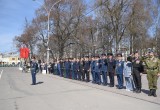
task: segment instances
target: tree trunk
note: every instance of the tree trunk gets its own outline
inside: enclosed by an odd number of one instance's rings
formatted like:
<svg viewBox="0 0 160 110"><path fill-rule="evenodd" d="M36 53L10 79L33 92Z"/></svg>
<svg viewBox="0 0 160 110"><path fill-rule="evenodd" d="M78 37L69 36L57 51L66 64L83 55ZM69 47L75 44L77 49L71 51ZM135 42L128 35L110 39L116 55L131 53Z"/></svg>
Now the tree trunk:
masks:
<svg viewBox="0 0 160 110"><path fill-rule="evenodd" d="M64 44L61 44L59 47L59 58L62 59L64 55Z"/></svg>

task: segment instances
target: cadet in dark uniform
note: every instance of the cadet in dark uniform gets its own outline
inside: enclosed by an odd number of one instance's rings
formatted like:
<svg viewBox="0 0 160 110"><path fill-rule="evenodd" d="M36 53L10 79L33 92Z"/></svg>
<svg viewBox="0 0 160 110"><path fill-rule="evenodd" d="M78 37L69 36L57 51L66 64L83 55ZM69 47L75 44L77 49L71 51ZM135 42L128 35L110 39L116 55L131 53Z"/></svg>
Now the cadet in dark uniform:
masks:
<svg viewBox="0 0 160 110"><path fill-rule="evenodd" d="M71 64L68 58L65 62L65 66L66 74L66 78L69 78L70 74L69 76L70 70L70 65L71 67L70 63Z"/></svg>
<svg viewBox="0 0 160 110"><path fill-rule="evenodd" d="M107 84L107 63L106 54L102 54L102 57L100 61L101 66L100 70L101 70L103 81L102 83L105 87Z"/></svg>
<svg viewBox="0 0 160 110"><path fill-rule="evenodd" d="M114 78L115 72L116 62L114 58L113 60L113 54L112 53L108 53L107 55L108 57L107 61L108 69L108 73L110 81L110 87L114 87Z"/></svg>
<svg viewBox="0 0 160 110"><path fill-rule="evenodd" d="M57 72L58 74L56 75L62 76L61 69L60 61L58 59L57 64Z"/></svg>
<svg viewBox="0 0 160 110"><path fill-rule="evenodd" d="M95 77L95 59L96 58L92 57L91 64L91 69L92 79L92 83L95 83L96 82Z"/></svg>
<svg viewBox="0 0 160 110"><path fill-rule="evenodd" d="M84 60L85 59L81 58L80 63L80 71L81 75L81 79L83 82L85 77L84 74Z"/></svg>
<svg viewBox="0 0 160 110"><path fill-rule="evenodd" d="M101 66L100 61L100 57L99 56L95 56L95 61L94 65L95 77L94 75L96 84L100 85L102 81L101 80L101 74L100 76L101 72L101 69L100 71Z"/></svg>
<svg viewBox="0 0 160 110"><path fill-rule="evenodd" d="M71 62L71 79L74 79L74 65L75 67L74 63L74 59L72 59Z"/></svg>
<svg viewBox="0 0 160 110"><path fill-rule="evenodd" d="M116 70L115 68L118 82L118 89L123 89L123 75L124 65L124 61L122 61L122 54L120 53L117 54L116 68Z"/></svg>
<svg viewBox="0 0 160 110"><path fill-rule="evenodd" d="M73 64L73 79L76 80L77 80L77 72L78 68L77 61L74 57Z"/></svg>
<svg viewBox="0 0 160 110"><path fill-rule="evenodd" d="M38 68L38 63L36 62L36 58L34 57L32 57L32 59L30 63L31 67L31 71L32 79L32 85L36 85L36 75Z"/></svg>
<svg viewBox="0 0 160 110"><path fill-rule="evenodd" d="M144 62L147 68L147 72L146 70L147 74L148 84L150 90L150 94L149 92L148 96L152 96L153 95L155 97L157 97L156 92L157 87L157 83L158 77L160 73L160 63L159 59L155 57L154 53L151 49L149 52L149 56Z"/></svg>
<svg viewBox="0 0 160 110"><path fill-rule="evenodd" d="M81 69L80 66L81 66L80 62L81 64L80 59L77 59L77 79L80 80L81 80L82 72L81 74Z"/></svg>
<svg viewBox="0 0 160 110"><path fill-rule="evenodd" d="M80 74L80 63L78 58L76 59L74 60L76 60L75 73L75 80L78 80L80 76L79 72Z"/></svg>
<svg viewBox="0 0 160 110"><path fill-rule="evenodd" d="M141 81L141 75L144 71L143 63L142 62L140 58L139 59L139 55L137 51L136 53L135 51L134 56L132 63L133 67L133 72L132 73L135 86L136 89L135 90L136 93L141 93L141 86L142 88Z"/></svg>
<svg viewBox="0 0 160 110"><path fill-rule="evenodd" d="M84 66L84 72L83 79L84 81L86 76L86 82L89 82L90 81L89 72L90 66L90 62L88 58L89 57L85 57Z"/></svg>
<svg viewBox="0 0 160 110"><path fill-rule="evenodd" d="M61 70L60 75L62 78L64 75L64 61L61 59L59 63L60 63L60 72Z"/></svg>
<svg viewBox="0 0 160 110"><path fill-rule="evenodd" d="M54 74L54 67L55 63L53 62L52 61L51 68L51 73Z"/></svg>

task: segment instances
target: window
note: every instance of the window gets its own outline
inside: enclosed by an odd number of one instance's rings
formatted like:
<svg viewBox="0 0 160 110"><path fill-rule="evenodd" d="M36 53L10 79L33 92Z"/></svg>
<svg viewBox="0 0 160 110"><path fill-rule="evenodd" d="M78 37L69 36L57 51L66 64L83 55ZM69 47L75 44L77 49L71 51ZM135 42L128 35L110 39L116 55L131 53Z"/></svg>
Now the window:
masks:
<svg viewBox="0 0 160 110"><path fill-rule="evenodd" d="M15 60L15 58L12 58L12 60Z"/></svg>

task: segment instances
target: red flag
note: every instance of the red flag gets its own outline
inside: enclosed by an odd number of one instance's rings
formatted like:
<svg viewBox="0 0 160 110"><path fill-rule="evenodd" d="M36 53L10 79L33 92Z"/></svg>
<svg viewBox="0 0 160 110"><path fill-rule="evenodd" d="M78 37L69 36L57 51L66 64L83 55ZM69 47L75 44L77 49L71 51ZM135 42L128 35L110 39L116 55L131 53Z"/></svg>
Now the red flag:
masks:
<svg viewBox="0 0 160 110"><path fill-rule="evenodd" d="M24 53L24 48L20 48L20 58L24 58L25 54Z"/></svg>
<svg viewBox="0 0 160 110"><path fill-rule="evenodd" d="M26 60L29 56L29 49L27 48L20 48L20 58L25 58Z"/></svg>
<svg viewBox="0 0 160 110"><path fill-rule="evenodd" d="M27 59L29 56L29 49L27 48L25 48L25 58Z"/></svg>

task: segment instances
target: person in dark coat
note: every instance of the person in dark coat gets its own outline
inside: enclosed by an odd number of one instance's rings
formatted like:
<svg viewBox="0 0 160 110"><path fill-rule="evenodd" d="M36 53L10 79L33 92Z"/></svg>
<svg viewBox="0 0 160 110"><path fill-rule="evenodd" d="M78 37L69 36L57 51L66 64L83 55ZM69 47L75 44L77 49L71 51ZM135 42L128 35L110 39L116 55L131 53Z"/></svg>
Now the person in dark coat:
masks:
<svg viewBox="0 0 160 110"><path fill-rule="evenodd" d="M136 51L134 54L133 62L132 60L133 69L132 73L135 86L135 92L137 93L141 93L141 86L142 88L141 80L141 76L144 71L143 63L140 58L139 55L138 51L137 53Z"/></svg>
<svg viewBox="0 0 160 110"><path fill-rule="evenodd" d="M102 54L102 58L100 60L101 68L100 68L102 76L103 81L102 82L102 83L105 87L107 84L107 80L108 82L107 77L107 61L106 54Z"/></svg>
<svg viewBox="0 0 160 110"><path fill-rule="evenodd" d="M77 79L80 80L81 80L82 75L80 65L81 67L81 64L80 59L77 59Z"/></svg>
<svg viewBox="0 0 160 110"><path fill-rule="evenodd" d="M77 69L78 69L77 65L77 61L74 57L73 62L73 71L72 76L73 74L72 79L77 80Z"/></svg>
<svg viewBox="0 0 160 110"><path fill-rule="evenodd" d="M123 89L123 82L124 84L123 77L124 63L124 61L122 61L122 54L120 53L117 54L116 67L116 72L118 83L118 87L116 88L121 89Z"/></svg>
<svg viewBox="0 0 160 110"><path fill-rule="evenodd" d="M63 77L64 75L63 76L64 72L64 61L61 59L59 63L60 63L60 69L61 73L60 71L60 77Z"/></svg>
<svg viewBox="0 0 160 110"><path fill-rule="evenodd" d="M101 82L101 77L100 73L101 75L101 71L100 67L101 69L100 58L97 54L95 57L95 61L94 65L95 77L94 75L96 84L100 85L102 81Z"/></svg>
<svg viewBox="0 0 160 110"><path fill-rule="evenodd" d="M70 68L71 64L68 58L64 63L66 72L66 78L69 78Z"/></svg>
<svg viewBox="0 0 160 110"><path fill-rule="evenodd" d="M91 69L92 79L92 83L96 83L95 76L95 58L94 57L96 56L92 57L91 64Z"/></svg>
<svg viewBox="0 0 160 110"><path fill-rule="evenodd" d="M74 79L74 59L71 59L71 68L70 69L71 79Z"/></svg>
<svg viewBox="0 0 160 110"><path fill-rule="evenodd" d="M85 77L84 70L84 58L81 58L80 63L80 71L81 75L81 79L83 82Z"/></svg>
<svg viewBox="0 0 160 110"><path fill-rule="evenodd" d="M90 62L88 57L85 57L85 61L84 61L84 74L82 79L84 80L86 79L86 82L89 82L90 81L89 70L90 69ZM85 78L86 77L86 78Z"/></svg>
<svg viewBox="0 0 160 110"><path fill-rule="evenodd" d="M108 57L107 61L108 69L108 73L110 81L110 87L114 87L114 78L115 72L116 62L114 58L113 59L113 54L112 53L108 53L107 55Z"/></svg>
<svg viewBox="0 0 160 110"><path fill-rule="evenodd" d="M57 75L61 76L61 67L59 59L57 62Z"/></svg>
<svg viewBox="0 0 160 110"><path fill-rule="evenodd" d="M30 63L31 67L31 71L32 79L32 85L36 85L36 76L38 68L38 63L36 62L36 58L33 56Z"/></svg>
<svg viewBox="0 0 160 110"><path fill-rule="evenodd" d="M51 73L54 74L55 70L54 72L54 67L55 63L53 62L52 61L51 68Z"/></svg>

